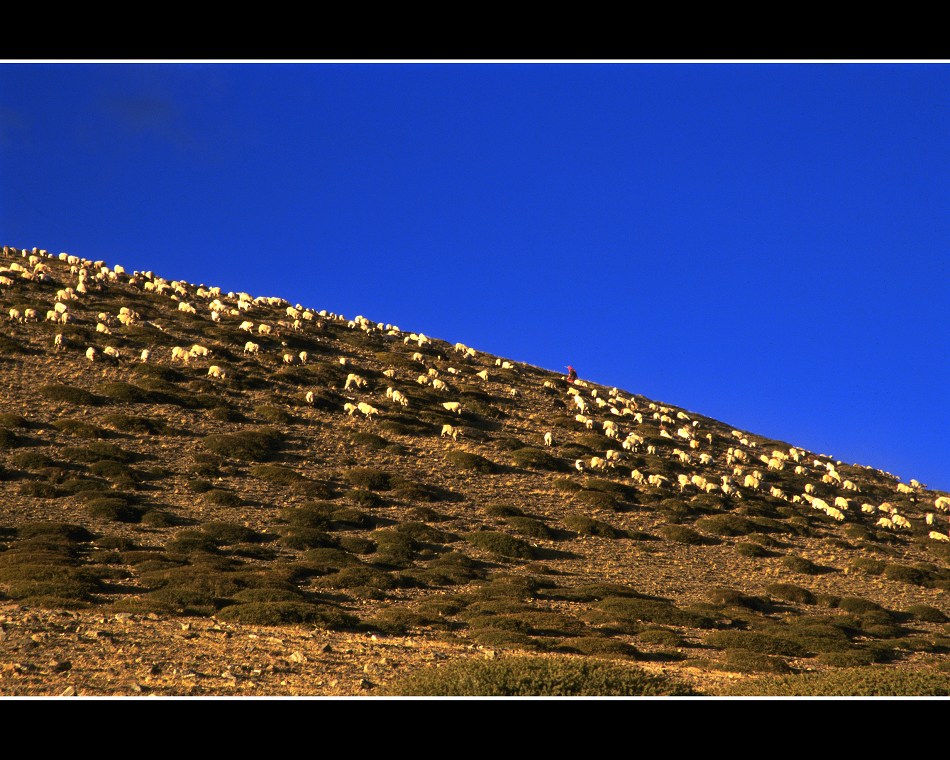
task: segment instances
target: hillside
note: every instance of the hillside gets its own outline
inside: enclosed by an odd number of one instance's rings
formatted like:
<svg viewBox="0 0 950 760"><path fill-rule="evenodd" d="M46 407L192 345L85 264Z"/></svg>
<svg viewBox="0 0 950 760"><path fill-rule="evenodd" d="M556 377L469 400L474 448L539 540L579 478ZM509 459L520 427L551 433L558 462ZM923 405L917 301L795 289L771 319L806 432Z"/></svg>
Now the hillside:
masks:
<svg viewBox="0 0 950 760"><path fill-rule="evenodd" d="M426 665L534 653L549 659L608 661L673 679L698 693L765 692L777 674L801 678L853 672L930 678L919 694L950 685L947 590L950 586L949 504L938 493L873 468L840 462L623 389L608 388L433 338L271 297L236 294L71 257L5 247L0 266L0 381L3 387L0 437L0 694L322 694L381 694ZM585 401L590 426L578 421L574 393ZM611 449L620 459L596 467ZM370 417L346 404L373 406Z"/></svg>

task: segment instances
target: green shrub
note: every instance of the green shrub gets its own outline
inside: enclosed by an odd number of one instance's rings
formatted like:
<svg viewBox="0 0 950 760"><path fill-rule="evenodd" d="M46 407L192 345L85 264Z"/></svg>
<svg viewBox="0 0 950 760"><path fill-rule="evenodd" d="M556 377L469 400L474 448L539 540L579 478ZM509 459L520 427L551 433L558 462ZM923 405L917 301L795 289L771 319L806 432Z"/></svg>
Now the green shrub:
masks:
<svg viewBox="0 0 950 760"><path fill-rule="evenodd" d="M467 470L477 472L484 474L489 474L497 472L499 468L495 463L478 454L459 450L451 450L446 453L446 462L457 469Z"/></svg>
<svg viewBox="0 0 950 760"><path fill-rule="evenodd" d="M170 552L180 554L190 554L198 552L216 552L218 543L214 538L204 532L195 530L181 530L173 538L166 543L166 549Z"/></svg>
<svg viewBox="0 0 950 760"><path fill-rule="evenodd" d="M499 556L526 559L534 559L537 555L537 550L529 544L522 540L504 533L495 531L479 531L463 535L464 539L474 546L483 550Z"/></svg>
<svg viewBox="0 0 950 760"><path fill-rule="evenodd" d="M886 621L890 621L894 618L886 610L879 605L869 600L859 597L844 596L839 599L838 608L854 614L861 614L869 612L884 613Z"/></svg>
<svg viewBox="0 0 950 760"><path fill-rule="evenodd" d="M555 478L551 484L557 490L563 493L575 493L578 491L583 490L583 486L567 478Z"/></svg>
<svg viewBox="0 0 950 760"><path fill-rule="evenodd" d="M169 435L172 431L170 426L162 420L158 420L143 416L115 413L103 416L103 421L115 430L126 433L152 435Z"/></svg>
<svg viewBox="0 0 950 760"><path fill-rule="evenodd" d="M524 517L525 515L521 509L512 505L489 505L482 508L488 516L501 518L516 517Z"/></svg>
<svg viewBox="0 0 950 760"><path fill-rule="evenodd" d="M567 465L555 457L542 450L530 447L526 447L511 452L510 456L515 466L530 469L559 472L568 471Z"/></svg>
<svg viewBox="0 0 950 760"><path fill-rule="evenodd" d="M358 432L352 436L351 441L354 445L358 445L371 450L382 450L391 444L386 438L372 433L364 432Z"/></svg>
<svg viewBox="0 0 950 760"><path fill-rule="evenodd" d="M348 501L359 507L370 509L380 508L386 505L386 500L378 494L362 489L356 489L346 492L345 497Z"/></svg>
<svg viewBox="0 0 950 760"><path fill-rule="evenodd" d="M12 431L4 427L0 427L0 449L7 449L14 448L21 444L21 439Z"/></svg>
<svg viewBox="0 0 950 760"><path fill-rule="evenodd" d="M580 505L592 508L613 511L618 511L620 506L616 498L611 494L598 490L594 490L584 489L574 494L573 500Z"/></svg>
<svg viewBox="0 0 950 760"><path fill-rule="evenodd" d="M673 625L700 628L712 628L715 622L711 616L678 608L670 602L659 600L632 598L605 598L596 605L597 609L618 621L636 621L666 625Z"/></svg>
<svg viewBox="0 0 950 760"><path fill-rule="evenodd" d="M947 622L947 616L940 610L931 606L923 604L911 605L906 609L906 613L910 615L915 619L923 622L940 623Z"/></svg>
<svg viewBox="0 0 950 760"><path fill-rule="evenodd" d="M391 486L391 476L387 473L373 468L361 467L349 469L345 474L345 478L350 484L359 488L370 490L389 490Z"/></svg>
<svg viewBox="0 0 950 760"><path fill-rule="evenodd" d="M806 558L795 555L786 555L782 561L783 566L789 570L796 573L813 575L825 572L822 568Z"/></svg>
<svg viewBox="0 0 950 760"><path fill-rule="evenodd" d="M576 532L581 535L601 537L611 539L617 539L627 537L627 532L613 526L606 522L598 520L582 515L571 514L567 516L563 521L564 525L569 529Z"/></svg>
<svg viewBox="0 0 950 760"><path fill-rule="evenodd" d="M203 443L209 451L220 456L249 461L263 461L272 457L276 452L283 437L276 431L269 428L235 433L214 434L207 436L203 439Z"/></svg>
<svg viewBox="0 0 950 760"><path fill-rule="evenodd" d="M298 484L304 482L306 479L294 470L281 465L271 464L262 464L251 467L249 471L251 475L268 483L275 485L289 486Z"/></svg>
<svg viewBox="0 0 950 760"><path fill-rule="evenodd" d="M0 413L0 427L9 428L25 428L29 427L29 423L23 416L13 413Z"/></svg>
<svg viewBox="0 0 950 760"><path fill-rule="evenodd" d="M202 494L202 500L205 504L218 506L231 507L236 507L243 504L243 500L239 495L227 490L214 488Z"/></svg>
<svg viewBox="0 0 950 760"><path fill-rule="evenodd" d="M666 647L679 648L687 644L680 634L668 629L651 628L641 631L638 635L639 640L645 643Z"/></svg>
<svg viewBox="0 0 950 760"><path fill-rule="evenodd" d="M773 553L758 543L746 542L740 542L735 545L736 553L743 557L752 558L761 558L773 556Z"/></svg>
<svg viewBox="0 0 950 760"><path fill-rule="evenodd" d="M714 587L707 592L707 596L711 604L720 606L741 607L752 610L764 612L770 611L771 607L770 603L766 600L756 596L748 595L734 589L723 587Z"/></svg>
<svg viewBox="0 0 950 760"><path fill-rule="evenodd" d="M318 605L292 601L278 601L276 602L253 602L236 604L226 607L216 614L219 619L227 622L271 626L306 623L330 630L337 630L355 627L358 622L358 618L330 605Z"/></svg>
<svg viewBox="0 0 950 760"><path fill-rule="evenodd" d="M490 660L472 659L453 661L439 667L427 667L391 683L383 691L386 695L415 696L680 696L694 694L689 687L662 676L649 674L642 670L596 659L521 656Z"/></svg>
<svg viewBox="0 0 950 760"><path fill-rule="evenodd" d="M733 514L719 514L698 519L695 523L695 527L705 532L720 536L743 536L757 531L761 528L748 519Z"/></svg>
<svg viewBox="0 0 950 760"><path fill-rule="evenodd" d="M855 557L849 564L849 568L855 571L868 575L881 575L884 571L886 563L884 561L866 557Z"/></svg>
<svg viewBox="0 0 950 760"><path fill-rule="evenodd" d="M92 517L118 522L135 523L140 522L145 511L143 508L130 505L123 499L103 497L91 500L86 503L86 509Z"/></svg>
<svg viewBox="0 0 950 760"><path fill-rule="evenodd" d="M733 682L729 684L725 693L735 696L813 696L824 697L869 696L897 697L906 696L950 696L950 673L940 673L917 671L906 671L870 666L819 673L807 673L775 679Z"/></svg>
<svg viewBox="0 0 950 760"><path fill-rule="evenodd" d="M52 384L39 387L39 393L48 400L68 403L80 406L97 406L102 404L105 400L100 397L85 390L62 384Z"/></svg>
<svg viewBox="0 0 950 760"><path fill-rule="evenodd" d="M173 527L183 524L183 520L172 513L161 509L150 509L142 515L141 522L144 525L155 528Z"/></svg>
<svg viewBox="0 0 950 760"><path fill-rule="evenodd" d="M668 524L661 527L659 531L663 537L671 541L691 545L703 545L711 542L711 539L686 526L672 524Z"/></svg>
<svg viewBox="0 0 950 760"><path fill-rule="evenodd" d="M154 394L135 385L125 382L110 382L99 386L97 389L103 396L113 400L129 403L147 403L156 401Z"/></svg>
<svg viewBox="0 0 950 760"><path fill-rule="evenodd" d="M21 484L19 491L20 495L38 498L57 498L64 495L54 485L50 483L32 481Z"/></svg>
<svg viewBox="0 0 950 760"><path fill-rule="evenodd" d="M890 580L892 580L913 585L924 585L927 579L927 574L919 569L909 566L893 563L887 563L884 568L883 575Z"/></svg>
<svg viewBox="0 0 950 760"><path fill-rule="evenodd" d="M90 464L89 469L90 473L99 477L107 479L114 483L125 485L132 485L140 481L140 479L134 470L125 464L111 460L101 460Z"/></svg>
<svg viewBox="0 0 950 760"><path fill-rule="evenodd" d="M111 460L126 463L132 461L138 457L126 447L104 441L94 441L82 446L63 448L63 455L72 462L91 463L103 460Z"/></svg>
<svg viewBox="0 0 950 760"><path fill-rule="evenodd" d="M32 521L16 525L17 537L24 540L39 538L48 538L70 543L93 541L95 537L89 530L82 526L74 524L51 521Z"/></svg>
<svg viewBox="0 0 950 760"><path fill-rule="evenodd" d="M291 423L293 419L292 415L285 410L277 407L266 405L262 405L254 408L254 412L256 416L266 422L285 425Z"/></svg>
<svg viewBox="0 0 950 760"><path fill-rule="evenodd" d="M744 649L731 649L724 652L724 658L718 663L721 669L733 672L748 673L786 674L792 672L786 661L781 658Z"/></svg>
<svg viewBox="0 0 950 760"><path fill-rule="evenodd" d="M255 543L264 540L265 536L250 528L237 523L224 521L212 521L202 525L202 530L219 544Z"/></svg>
<svg viewBox="0 0 950 760"><path fill-rule="evenodd" d="M735 650L745 650L765 654L793 657L801 657L806 655L808 650L796 642L749 630L723 630L713 632L705 637L703 645L718 649Z"/></svg>
<svg viewBox="0 0 950 760"><path fill-rule="evenodd" d="M534 518L523 516L511 516L506 521L518 534L532 538L550 540L555 540L557 536L556 532L540 521Z"/></svg>
<svg viewBox="0 0 950 760"><path fill-rule="evenodd" d="M24 451L11 457L11 462L16 466L28 470L36 470L51 466L55 463L51 458L41 452L31 451Z"/></svg>
<svg viewBox="0 0 950 760"><path fill-rule="evenodd" d="M814 594L810 591L798 585L785 583L777 583L766 586L766 591L775 598L801 604L815 604L816 600Z"/></svg>
<svg viewBox="0 0 950 760"><path fill-rule="evenodd" d="M620 658L637 658L639 654L638 650L632 645L612 638L595 636L581 636L567 639L558 647L559 650L607 659Z"/></svg>

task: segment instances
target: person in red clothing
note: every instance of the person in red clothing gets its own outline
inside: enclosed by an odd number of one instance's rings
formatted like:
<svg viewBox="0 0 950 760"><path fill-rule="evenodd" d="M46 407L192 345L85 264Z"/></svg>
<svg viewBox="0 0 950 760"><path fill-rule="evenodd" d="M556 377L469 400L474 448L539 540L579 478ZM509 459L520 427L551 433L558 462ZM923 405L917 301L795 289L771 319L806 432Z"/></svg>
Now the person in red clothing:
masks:
<svg viewBox="0 0 950 760"><path fill-rule="evenodd" d="M568 365L567 367L568 371L567 380L569 383L573 383L577 379L577 375L576 371L572 366Z"/></svg>

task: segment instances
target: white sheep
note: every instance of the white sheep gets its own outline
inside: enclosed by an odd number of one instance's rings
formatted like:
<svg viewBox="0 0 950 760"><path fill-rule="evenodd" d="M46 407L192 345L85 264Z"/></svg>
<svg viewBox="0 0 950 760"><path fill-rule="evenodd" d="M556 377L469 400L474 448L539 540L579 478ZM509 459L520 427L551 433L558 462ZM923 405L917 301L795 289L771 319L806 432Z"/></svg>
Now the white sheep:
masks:
<svg viewBox="0 0 950 760"><path fill-rule="evenodd" d="M582 459L576 459L574 465L576 470L580 472L583 472L585 468L584 463Z"/></svg>
<svg viewBox="0 0 950 760"><path fill-rule="evenodd" d="M928 512L925 515L925 521L928 526L932 526L934 523L935 517L934 513Z"/></svg>
<svg viewBox="0 0 950 760"><path fill-rule="evenodd" d="M892 523L897 527L908 529L912 528L909 520L900 514L894 513L891 518Z"/></svg>
<svg viewBox="0 0 950 760"><path fill-rule="evenodd" d="M344 387L344 390L349 390L353 385L357 388L364 388L369 382L362 377L354 373L351 373L347 375Z"/></svg>
<svg viewBox="0 0 950 760"><path fill-rule="evenodd" d="M244 346L244 355L253 354L258 354L260 351L260 345L251 341L247 341Z"/></svg>
<svg viewBox="0 0 950 760"><path fill-rule="evenodd" d="M291 352L285 352L282 356L282 360L284 364L290 365L294 364L296 360L296 356Z"/></svg>
<svg viewBox="0 0 950 760"><path fill-rule="evenodd" d="M141 351L140 357L140 361L144 363L148 362L149 358L150 358L151 352L147 347Z"/></svg>
<svg viewBox="0 0 950 760"><path fill-rule="evenodd" d="M631 478L640 485L644 485L646 481L644 474L637 469L633 469L631 472Z"/></svg>
<svg viewBox="0 0 950 760"><path fill-rule="evenodd" d="M487 370L482 370L476 373L475 373L477 377L481 378L482 380L487 381L488 379L488 374Z"/></svg>
<svg viewBox="0 0 950 760"><path fill-rule="evenodd" d="M313 406L315 398L313 391L307 391L305 395L305 401L308 405Z"/></svg>
<svg viewBox="0 0 950 760"><path fill-rule="evenodd" d="M455 401L451 402L446 402L441 405L449 412L453 412L459 415L461 415L462 406L460 402Z"/></svg>
<svg viewBox="0 0 950 760"><path fill-rule="evenodd" d="M586 429L593 429L594 420L582 414L575 415L575 420L580 423L584 425Z"/></svg>
<svg viewBox="0 0 950 760"><path fill-rule="evenodd" d="M239 326L239 329L245 331L249 332L253 332L254 322L244 320Z"/></svg>
<svg viewBox="0 0 950 760"><path fill-rule="evenodd" d="M258 335L269 335L273 333L273 328L269 325L262 323L258 325Z"/></svg>
<svg viewBox="0 0 950 760"><path fill-rule="evenodd" d="M114 347L108 346L103 349L103 353L111 357L113 360L118 361L120 358L120 351Z"/></svg>
<svg viewBox="0 0 950 760"><path fill-rule="evenodd" d="M111 330L105 323L99 322L95 327L97 333L106 334L111 334Z"/></svg>
<svg viewBox="0 0 950 760"><path fill-rule="evenodd" d="M847 511L850 507L850 501L842 496L837 496L834 500L834 506Z"/></svg>
<svg viewBox="0 0 950 760"><path fill-rule="evenodd" d="M449 386L445 382L440 379L435 378L432 382L432 386L434 390L445 392L449 391Z"/></svg>
<svg viewBox="0 0 950 760"><path fill-rule="evenodd" d="M604 458L593 456L590 460L590 465L591 469L599 469L604 470L607 466L607 462Z"/></svg>
<svg viewBox="0 0 950 760"><path fill-rule="evenodd" d="M95 347L88 347L85 354L86 358L91 362L95 361L97 353Z"/></svg>
<svg viewBox="0 0 950 760"><path fill-rule="evenodd" d="M448 424L444 424L440 433L440 437L444 437L448 436L457 441L459 435L461 431L459 427Z"/></svg>
<svg viewBox="0 0 950 760"><path fill-rule="evenodd" d="M758 490L760 486L760 481L751 474L745 476L743 486L752 490Z"/></svg>
<svg viewBox="0 0 950 760"><path fill-rule="evenodd" d="M647 480L649 484L657 488L663 487L669 484L669 478L656 474L652 474L648 476Z"/></svg>
<svg viewBox="0 0 950 760"><path fill-rule="evenodd" d="M544 445L549 447L553 445L553 434L549 431L550 432L545 432L543 437Z"/></svg>
<svg viewBox="0 0 950 760"><path fill-rule="evenodd" d="M882 517L876 522L876 526L885 528L889 529L893 529L894 525L891 519Z"/></svg>
<svg viewBox="0 0 950 760"><path fill-rule="evenodd" d="M347 402L343 407L348 416L352 416L358 410L357 406L351 403Z"/></svg>
<svg viewBox="0 0 950 760"><path fill-rule="evenodd" d="M897 483L897 492L904 494L914 494L915 490L911 486L901 483Z"/></svg>
<svg viewBox="0 0 950 760"><path fill-rule="evenodd" d="M862 503L860 508L862 513L869 514L873 514L877 511L875 506L869 503Z"/></svg>
<svg viewBox="0 0 950 760"><path fill-rule="evenodd" d="M207 375L212 378L223 379L226 377L226 373L220 366L216 365L211 365L208 369Z"/></svg>
<svg viewBox="0 0 950 760"><path fill-rule="evenodd" d="M930 531L927 536L932 540L946 542L950 542L950 537L946 534L936 531Z"/></svg>
<svg viewBox="0 0 950 760"><path fill-rule="evenodd" d="M392 401L399 404L404 407L408 407L409 403L408 399L403 393L398 390L393 390L391 395Z"/></svg>
<svg viewBox="0 0 950 760"><path fill-rule="evenodd" d="M207 348L198 344L193 344L191 348L189 349L189 353L194 357L208 357L210 353L210 349Z"/></svg>
<svg viewBox="0 0 950 760"><path fill-rule="evenodd" d="M183 347L177 346L172 348L171 355L172 360L179 359L185 363L188 363L191 357L190 351Z"/></svg>
<svg viewBox="0 0 950 760"><path fill-rule="evenodd" d="M945 511L950 512L950 497L946 496L937 496L934 501L935 508L941 511Z"/></svg>

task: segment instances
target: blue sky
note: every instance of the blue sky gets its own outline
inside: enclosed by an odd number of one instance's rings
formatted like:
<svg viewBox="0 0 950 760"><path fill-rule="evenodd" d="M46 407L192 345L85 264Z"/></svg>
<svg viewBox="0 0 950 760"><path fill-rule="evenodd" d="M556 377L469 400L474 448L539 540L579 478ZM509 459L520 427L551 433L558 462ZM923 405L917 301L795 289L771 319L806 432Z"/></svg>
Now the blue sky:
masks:
<svg viewBox="0 0 950 760"><path fill-rule="evenodd" d="M0 67L0 235L4 244L62 251L179 278L371 318L554 370L573 364L582 376L700 412L744 429L950 490L947 312L950 301L950 67L939 63L174 63L2 63Z"/></svg>

